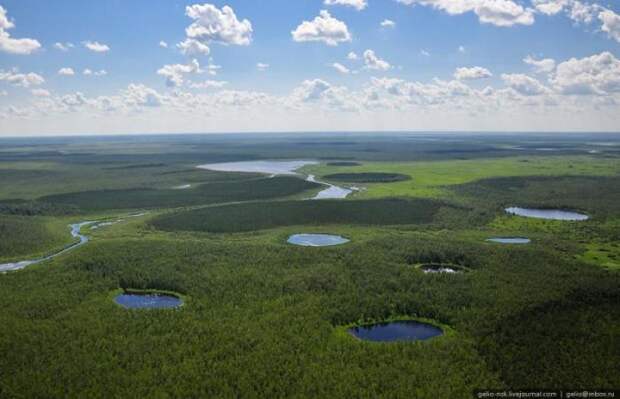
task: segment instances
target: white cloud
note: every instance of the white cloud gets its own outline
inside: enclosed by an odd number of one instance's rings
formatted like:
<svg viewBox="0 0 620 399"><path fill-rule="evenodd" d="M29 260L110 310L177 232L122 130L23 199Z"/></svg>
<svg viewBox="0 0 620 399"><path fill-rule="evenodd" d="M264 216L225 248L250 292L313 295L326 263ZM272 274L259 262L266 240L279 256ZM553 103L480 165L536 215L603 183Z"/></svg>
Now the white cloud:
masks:
<svg viewBox="0 0 620 399"><path fill-rule="evenodd" d="M294 41L299 42L311 42L315 41L322 42L331 46L336 46L341 42L347 42L351 41L351 35L346 24L338 19L332 17L328 11L322 10L319 15L313 21L303 21L295 30L291 32Z"/></svg>
<svg viewBox="0 0 620 399"><path fill-rule="evenodd" d="M83 43L84 47L91 51L99 53L104 53L110 51L110 47L108 45L100 43L96 41L86 41L84 42Z"/></svg>
<svg viewBox="0 0 620 399"><path fill-rule="evenodd" d="M193 55L200 54L207 55L211 52L209 46L197 40L193 39L187 39L182 42L178 43L177 46L183 54L189 55Z"/></svg>
<svg viewBox="0 0 620 399"><path fill-rule="evenodd" d="M536 73L547 73L552 72L555 68L556 63L554 59L548 58L538 60L529 55L522 60L527 64L531 65Z"/></svg>
<svg viewBox="0 0 620 399"><path fill-rule="evenodd" d="M36 97L48 97L52 94L47 90L43 89L32 89L31 92L32 95Z"/></svg>
<svg viewBox="0 0 620 399"><path fill-rule="evenodd" d="M381 27L388 28L392 28L396 26L396 24L394 21L387 19L385 19L380 23Z"/></svg>
<svg viewBox="0 0 620 399"><path fill-rule="evenodd" d="M177 87L182 85L184 81L184 75L192 73L201 73L203 72L198 61L195 59L186 65L182 64L165 65L157 71L157 74L166 77L166 85L170 87Z"/></svg>
<svg viewBox="0 0 620 399"><path fill-rule="evenodd" d="M6 10L0 5L0 52L4 52L13 54L26 55L30 54L42 47L37 40L27 38L17 39L12 38L9 32L6 31L15 27L14 23L8 18Z"/></svg>
<svg viewBox="0 0 620 399"><path fill-rule="evenodd" d="M360 11L366 8L368 4L366 0L324 0L324 5L328 5L329 6L334 5L338 5L349 6L354 8Z"/></svg>
<svg viewBox="0 0 620 399"><path fill-rule="evenodd" d="M66 43L56 42L53 46L55 49L66 52L67 51L68 51L72 48L74 48L74 44L67 42Z"/></svg>
<svg viewBox="0 0 620 399"><path fill-rule="evenodd" d="M168 43L165 41L162 40L159 42L159 46L163 48L168 48Z"/></svg>
<svg viewBox="0 0 620 399"><path fill-rule="evenodd" d="M422 49L420 51L420 55L427 57L430 57L430 52L426 51L428 50Z"/></svg>
<svg viewBox="0 0 620 399"><path fill-rule="evenodd" d="M377 70L385 71L390 69L391 65L386 61L378 57L373 50L367 49L363 54L366 69Z"/></svg>
<svg viewBox="0 0 620 399"><path fill-rule="evenodd" d="M221 88L228 84L228 82L226 81L206 80L207 81L199 82L192 82L190 85L191 88L198 89Z"/></svg>
<svg viewBox="0 0 620 399"><path fill-rule="evenodd" d="M26 74L20 73L16 68L11 71L5 72L4 70L0 70L0 81L4 81L12 85L27 88L31 86L35 86L43 84L46 81L43 77L35 73L28 73Z"/></svg>
<svg viewBox="0 0 620 399"><path fill-rule="evenodd" d="M255 66L257 67L258 71L263 72L267 70L270 66L269 64L260 62Z"/></svg>
<svg viewBox="0 0 620 399"><path fill-rule="evenodd" d="M478 17L480 22L502 27L508 27L519 24L522 25L530 25L534 23L534 13L532 9L524 7L512 0L396 0L400 3L407 5L418 5L429 6L447 13L451 15L458 15L470 12L475 13Z"/></svg>
<svg viewBox="0 0 620 399"><path fill-rule="evenodd" d="M487 69L479 66L471 67L470 68L466 67L457 68L453 76L458 80L472 80L488 78L493 76L491 72Z"/></svg>
<svg viewBox="0 0 620 399"><path fill-rule="evenodd" d="M329 83L321 79L316 79L312 80L307 80L303 81L299 87L295 89L294 93L294 97L298 98L303 102L309 102L319 100L323 94L330 90L331 86Z"/></svg>
<svg viewBox="0 0 620 399"><path fill-rule="evenodd" d="M350 72L350 70L345 66L337 62L334 63L330 65L339 72L343 74L349 74Z"/></svg>
<svg viewBox="0 0 620 399"><path fill-rule="evenodd" d="M88 76L103 76L107 75L107 71L104 70L94 71L88 68L87 68L83 70L83 75Z"/></svg>
<svg viewBox="0 0 620 399"><path fill-rule="evenodd" d="M122 93L125 103L130 106L143 107L158 107L163 104L164 98L158 92L153 89L141 84L130 84L127 89Z"/></svg>
<svg viewBox="0 0 620 399"><path fill-rule="evenodd" d="M544 86L537 80L529 76L522 74L502 74L501 77L505 84L512 89L521 94L525 96L533 96L540 95L545 93L549 90Z"/></svg>
<svg viewBox="0 0 620 399"><path fill-rule="evenodd" d="M210 54L209 43L214 42L226 45L248 45L251 43L253 30L251 22L247 19L239 20L231 7L225 6L220 9L211 4L196 4L186 7L186 15L195 21L186 28L186 39L177 45L184 54Z"/></svg>
<svg viewBox="0 0 620 399"><path fill-rule="evenodd" d="M614 55L609 52L604 52L597 55L594 55L580 59L573 58L557 65L556 71L550 80L556 90L564 94L585 95L608 95L614 93L620 93L620 61Z"/></svg>
<svg viewBox="0 0 620 399"><path fill-rule="evenodd" d="M64 67L60 69L57 71L58 75L67 76L71 76L75 75L75 73L73 69L69 67Z"/></svg>
<svg viewBox="0 0 620 399"><path fill-rule="evenodd" d="M462 54L466 53L466 48L462 45L461 44L458 48L458 52Z"/></svg>
<svg viewBox="0 0 620 399"><path fill-rule="evenodd" d="M612 38L618 42L620 42L620 16L614 12L610 10L606 10L599 13L598 17L602 24L601 30L607 33L610 38Z"/></svg>
<svg viewBox="0 0 620 399"><path fill-rule="evenodd" d="M351 60L357 60L359 58L357 54L354 52L349 52L347 56L348 59Z"/></svg>

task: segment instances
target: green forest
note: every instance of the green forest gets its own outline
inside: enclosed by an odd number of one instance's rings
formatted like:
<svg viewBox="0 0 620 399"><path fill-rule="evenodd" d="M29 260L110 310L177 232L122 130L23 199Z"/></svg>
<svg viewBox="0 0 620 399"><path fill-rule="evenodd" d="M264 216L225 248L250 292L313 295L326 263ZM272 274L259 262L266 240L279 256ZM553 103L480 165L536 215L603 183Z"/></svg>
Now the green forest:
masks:
<svg viewBox="0 0 620 399"><path fill-rule="evenodd" d="M516 135L462 137L450 136L430 143L408 134L369 139L365 136L314 136L310 134L286 139L269 136L245 139L202 136L152 137L148 146L133 137L23 140L4 140L0 163L0 264L52 255L80 239L71 235L69 225L92 220L79 231L90 241L45 261L0 275L0 290L5 298L0 314L0 398L255 398L470 398L478 389L619 389L620 373L620 255L620 137L614 146L595 146L617 138L593 134L584 145L582 138ZM373 342L357 339L348 332L349 327L396 320L427 320L443 329L444 335L423 341ZM216 162L311 159L317 162L289 175L207 171L196 166ZM127 309L114 302L120 292L168 292L183 298L183 306L173 309ZM582 222L533 219L506 214L509 206L570 210L590 216ZM336 247L307 247L288 244L288 237L302 233L336 234L350 241ZM310 172L321 182L356 184L361 189L342 199L310 200L326 185L305 181ZM532 242L523 246L488 242L493 237L528 237ZM451 265L457 273L426 273L422 265ZM535 152L535 146L556 147L554 154ZM544 165L544 172L536 173L533 165Z"/></svg>

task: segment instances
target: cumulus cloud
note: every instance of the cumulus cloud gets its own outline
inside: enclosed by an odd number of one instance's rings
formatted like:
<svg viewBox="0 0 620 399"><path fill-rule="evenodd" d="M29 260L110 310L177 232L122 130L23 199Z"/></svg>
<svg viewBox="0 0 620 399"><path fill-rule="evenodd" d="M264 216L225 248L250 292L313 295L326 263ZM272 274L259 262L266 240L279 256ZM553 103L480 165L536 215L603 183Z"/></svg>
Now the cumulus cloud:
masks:
<svg viewBox="0 0 620 399"><path fill-rule="evenodd" d="M26 55L30 54L42 47L36 39L25 38L19 39L12 38L8 30L14 28L15 24L8 18L6 10L0 5L0 51L13 54Z"/></svg>
<svg viewBox="0 0 620 399"><path fill-rule="evenodd" d="M144 107L158 107L162 105L163 101L163 97L157 91L142 84L130 84L127 89L122 93L125 103L131 106Z"/></svg>
<svg viewBox="0 0 620 399"><path fill-rule="evenodd" d="M343 74L349 74L350 72L350 70L345 66L337 62L334 63L330 65L339 72Z"/></svg>
<svg viewBox="0 0 620 399"><path fill-rule="evenodd" d="M4 81L12 85L27 88L31 86L37 86L42 84L46 81L43 77L35 73L28 73L24 74L19 72L16 68L12 70L7 72L0 70L0 81Z"/></svg>
<svg viewBox="0 0 620 399"><path fill-rule="evenodd" d="M313 21L303 21L295 30L291 32L294 41L299 42L323 42L328 45L332 46L336 46L341 42L348 42L352 40L351 35L346 24L338 19L332 17L328 11L322 9L319 16L315 17Z"/></svg>
<svg viewBox="0 0 620 399"><path fill-rule="evenodd" d="M555 68L556 63L554 59L548 58L540 59L538 60L533 57L528 55L527 57L523 59L523 62L529 65L531 65L536 73L547 73L552 72Z"/></svg>
<svg viewBox="0 0 620 399"><path fill-rule="evenodd" d="M534 22L534 11L529 8L525 8L519 4L512 0L396 0L400 3L407 5L418 5L429 6L447 13L451 15L458 15L470 12L475 13L481 23L486 23L502 27L509 27L515 25L532 25Z"/></svg>
<svg viewBox="0 0 620 399"><path fill-rule="evenodd" d="M163 48L168 48L168 43L165 41L162 40L159 42L159 46Z"/></svg>
<svg viewBox="0 0 620 399"><path fill-rule="evenodd" d="M581 95L606 95L620 92L620 61L614 55L609 52L604 52L599 54L579 59L575 58L570 59L557 65L556 71L550 80L556 90L564 94Z"/></svg>
<svg viewBox="0 0 620 399"><path fill-rule="evenodd" d="M392 28L396 26L396 24L394 21L387 19L385 19L380 23L381 27L388 28Z"/></svg>
<svg viewBox="0 0 620 399"><path fill-rule="evenodd" d="M365 69L385 71L390 69L391 65L386 61L378 57L373 50L367 49L363 54L365 65Z"/></svg>
<svg viewBox="0 0 620 399"><path fill-rule="evenodd" d="M269 64L260 62L255 66L257 67L258 71L263 72L267 70L270 66Z"/></svg>
<svg viewBox="0 0 620 399"><path fill-rule="evenodd" d="M186 28L186 39L177 45L185 54L209 54L210 50L209 46L211 42L227 45L241 45L243 46L251 44L253 30L251 22L247 19L239 20L231 7L225 6L220 9L211 4L196 4L186 7L186 15L194 21L191 25Z"/></svg>
<svg viewBox="0 0 620 399"><path fill-rule="evenodd" d="M614 12L610 10L606 10L599 13L598 17L602 24L601 30L607 33L609 37L620 43L620 16Z"/></svg>
<svg viewBox="0 0 620 399"><path fill-rule="evenodd" d="M73 69L69 67L64 67L60 69L57 71L58 75L67 76L71 76L75 75L75 73Z"/></svg>
<svg viewBox="0 0 620 399"><path fill-rule="evenodd" d="M360 11L366 8L368 4L366 0L324 0L324 4L327 5L338 5L349 6L354 8Z"/></svg>
<svg viewBox="0 0 620 399"><path fill-rule="evenodd" d="M195 59L187 64L179 64L165 65L157 71L157 74L166 77L166 85L169 87L177 87L182 85L184 81L184 75L194 73L201 73L203 72L198 61Z"/></svg>
<svg viewBox="0 0 620 399"><path fill-rule="evenodd" d="M104 53L110 51L110 47L108 45L94 41L87 41L83 42L84 47L91 51L98 53Z"/></svg>
<svg viewBox="0 0 620 399"><path fill-rule="evenodd" d="M512 89L521 94L525 96L533 96L540 95L545 93L549 90L537 80L529 76L522 74L502 74L501 77L505 84Z"/></svg>
<svg viewBox="0 0 620 399"><path fill-rule="evenodd" d="M347 56L347 59L352 60L357 60L359 58L358 55L354 52L349 52Z"/></svg>
<svg viewBox="0 0 620 399"><path fill-rule="evenodd" d="M469 80L482 79L492 77L492 73L487 69L479 66L471 67L470 68L466 67L457 68L453 76L458 80Z"/></svg>
<svg viewBox="0 0 620 399"><path fill-rule="evenodd" d="M107 71L105 70L94 71L88 68L87 68L83 70L83 75L88 76L103 76L107 75Z"/></svg>
<svg viewBox="0 0 620 399"><path fill-rule="evenodd" d="M72 48L74 48L74 44L67 42L65 43L57 42L52 46L56 49L64 52L68 51Z"/></svg>

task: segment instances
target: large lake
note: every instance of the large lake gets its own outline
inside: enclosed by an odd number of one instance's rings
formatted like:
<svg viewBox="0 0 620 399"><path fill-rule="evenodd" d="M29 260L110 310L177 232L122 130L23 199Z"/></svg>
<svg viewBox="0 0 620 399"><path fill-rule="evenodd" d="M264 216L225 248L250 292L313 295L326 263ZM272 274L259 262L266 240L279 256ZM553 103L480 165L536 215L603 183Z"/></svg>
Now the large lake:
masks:
<svg viewBox="0 0 620 399"><path fill-rule="evenodd" d="M215 171L228 172L255 173L259 173L273 175L294 175L298 169L308 165L318 164L318 162L306 160L281 161L260 160L262 161L246 161L236 162L216 163L200 165L197 168Z"/></svg>
<svg viewBox="0 0 620 399"><path fill-rule="evenodd" d="M510 207L505 209L507 213L519 216L551 220L570 221L584 221L589 219L589 215L582 214L575 212L556 209L536 209L532 208Z"/></svg>
<svg viewBox="0 0 620 399"><path fill-rule="evenodd" d="M354 327L348 330L354 336L362 340L381 342L406 341L415 341L424 340L443 335L443 331L438 327L429 324L416 321L393 321L395 322L381 323L364 326Z"/></svg>

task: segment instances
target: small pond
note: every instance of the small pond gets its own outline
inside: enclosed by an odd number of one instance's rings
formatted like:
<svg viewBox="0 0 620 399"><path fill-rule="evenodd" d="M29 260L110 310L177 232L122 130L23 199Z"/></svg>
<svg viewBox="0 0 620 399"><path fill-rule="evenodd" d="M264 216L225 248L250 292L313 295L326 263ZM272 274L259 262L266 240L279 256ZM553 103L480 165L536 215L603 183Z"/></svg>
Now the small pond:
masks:
<svg viewBox="0 0 620 399"><path fill-rule="evenodd" d="M530 239L521 237L498 237L494 238L490 238L485 241L504 244L528 244L532 241Z"/></svg>
<svg viewBox="0 0 620 399"><path fill-rule="evenodd" d="M348 332L357 338L363 340L379 342L408 341L420 341L427 340L431 338L443 335L443 331L439 327L426 323L415 321L405 320L407 321L400 321L388 322L350 328Z"/></svg>
<svg viewBox="0 0 620 399"><path fill-rule="evenodd" d="M461 267L457 266L440 264L425 264L419 266L421 270L425 273L432 273L434 274L445 273L449 274L460 273L463 271Z"/></svg>
<svg viewBox="0 0 620 399"><path fill-rule="evenodd" d="M138 293L124 293L119 295L115 299L116 303L128 309L165 309L180 307L183 303L181 299L172 295L153 293L144 294Z"/></svg>
<svg viewBox="0 0 620 399"><path fill-rule="evenodd" d="M289 237L287 241L288 243L296 245L305 246L315 247L332 246L344 244L349 242L350 240L338 235L318 234L296 234Z"/></svg>
<svg viewBox="0 0 620 399"><path fill-rule="evenodd" d="M584 221L589 219L588 215L578 213L570 211L555 209L535 209L531 208L509 207L504 210L508 213L514 215L526 217L551 220L570 221Z"/></svg>

